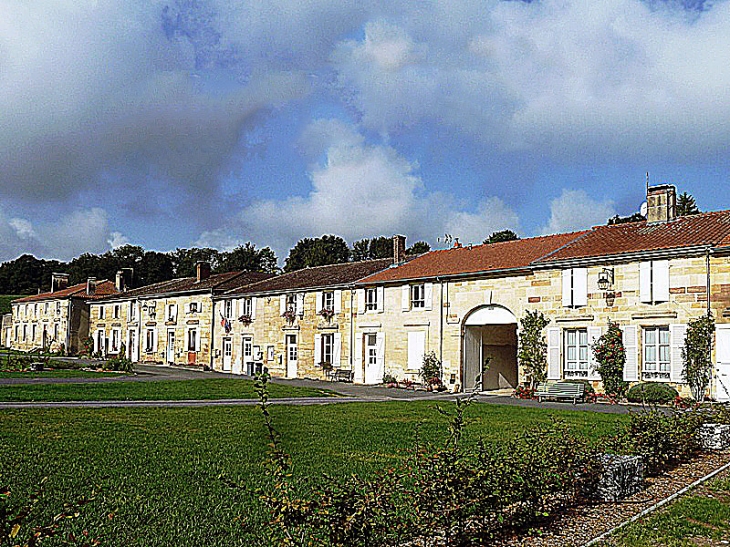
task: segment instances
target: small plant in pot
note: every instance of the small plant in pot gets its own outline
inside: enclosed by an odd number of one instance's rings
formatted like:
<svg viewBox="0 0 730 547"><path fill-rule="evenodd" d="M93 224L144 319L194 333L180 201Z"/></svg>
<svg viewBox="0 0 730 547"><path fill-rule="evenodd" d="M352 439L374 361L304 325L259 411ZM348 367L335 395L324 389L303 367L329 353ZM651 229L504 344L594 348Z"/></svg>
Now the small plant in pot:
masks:
<svg viewBox="0 0 730 547"><path fill-rule="evenodd" d="M320 310L319 315L329 322L335 314L334 309L330 308L324 308Z"/></svg>
<svg viewBox="0 0 730 547"><path fill-rule="evenodd" d="M245 326L249 326L252 322L252 318L250 314L242 314L237 320Z"/></svg>
<svg viewBox="0 0 730 547"><path fill-rule="evenodd" d="M442 363L433 351L425 354L424 353L422 366L419 372L419 375L429 391L444 389L442 379Z"/></svg>
<svg viewBox="0 0 730 547"><path fill-rule="evenodd" d="M282 315L282 316L289 324L293 323L296 317L296 313L293 309L289 308Z"/></svg>

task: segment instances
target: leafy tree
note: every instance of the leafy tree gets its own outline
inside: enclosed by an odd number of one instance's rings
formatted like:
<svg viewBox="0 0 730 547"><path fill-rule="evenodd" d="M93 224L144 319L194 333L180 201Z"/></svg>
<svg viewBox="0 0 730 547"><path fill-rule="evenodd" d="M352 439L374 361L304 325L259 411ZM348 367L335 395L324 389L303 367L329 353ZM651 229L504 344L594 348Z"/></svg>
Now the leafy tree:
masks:
<svg viewBox="0 0 730 547"><path fill-rule="evenodd" d="M57 271L63 272L67 269L67 265L55 260L38 259L28 253L13 260L0 265L0 294L34 294L40 289L44 291L50 290L51 273Z"/></svg>
<svg viewBox="0 0 730 547"><path fill-rule="evenodd" d="M174 276L174 270L173 261L169 254L155 251L146 251L142 257L138 269L135 270L131 282L132 286L138 287L172 279Z"/></svg>
<svg viewBox="0 0 730 547"><path fill-rule="evenodd" d="M607 225L611 225L642 221L646 218L640 214L642 213L637 212L627 217L621 217L617 215L608 219Z"/></svg>
<svg viewBox="0 0 730 547"><path fill-rule="evenodd" d="M603 384L605 393L620 397L625 395L628 385L623 379L623 373L626 356L625 348L622 341L622 332L617 323L609 322L608 330L593 345L592 350L598 363L597 371L601 377Z"/></svg>
<svg viewBox="0 0 730 547"><path fill-rule="evenodd" d="M547 344L544 338L543 331L550 321L539 311L537 310L532 312L528 311L525 317L520 320L521 328L519 337L518 360L533 388L538 384L546 380L547 366Z"/></svg>
<svg viewBox="0 0 730 547"><path fill-rule="evenodd" d="M704 400L705 392L710 380L712 371L712 364L711 355L713 334L715 329L714 319L709 314L688 322L684 346L682 350L682 357L684 364L683 375L689 385L694 399L700 403Z"/></svg>
<svg viewBox="0 0 730 547"><path fill-rule="evenodd" d="M69 276L69 282L71 285L84 282L90 277L95 277L100 280L103 279L114 279L117 270L114 265L110 265L109 260L103 256L90 253L84 253L70 262L68 270Z"/></svg>
<svg viewBox="0 0 730 547"><path fill-rule="evenodd" d="M196 274L196 263L201 261L210 263L212 271L216 269L218 265L220 255L219 251L209 248L194 248L186 249L176 248L175 251L168 253L173 263L173 269L175 277L194 277Z"/></svg>
<svg viewBox="0 0 730 547"><path fill-rule="evenodd" d="M418 241L406 250L407 255L413 256L425 253L431 250L430 246L427 242L423 241Z"/></svg>
<svg viewBox="0 0 730 547"><path fill-rule="evenodd" d="M372 239L365 238L357 241L353 244L353 248L351 252L351 257L352 261L357 261L377 259L388 258L392 257L393 253L393 239L384 236L380 236Z"/></svg>
<svg viewBox="0 0 730 547"><path fill-rule="evenodd" d="M240 245L231 251L221 253L219 263L216 269L219 272L241 271L252 272L262 272L275 273L277 270L277 258L274 252L268 247L257 249L254 244L248 242L244 245Z"/></svg>
<svg viewBox="0 0 730 547"><path fill-rule="evenodd" d="M700 213L700 211L696 204L694 197L686 192L682 192L677 198L676 207L676 212L677 216L685 216L692 215Z"/></svg>
<svg viewBox="0 0 730 547"><path fill-rule="evenodd" d="M289 272L304 268L339 263L343 263L348 261L350 256L350 251L345 240L338 236L332 235L324 235L319 238L305 238L299 241L290 251L285 263L284 271Z"/></svg>
<svg viewBox="0 0 730 547"><path fill-rule="evenodd" d="M500 242L516 240L520 239L518 235L514 231L507 229L499 231L493 232L488 238L483 241L484 244L490 244Z"/></svg>

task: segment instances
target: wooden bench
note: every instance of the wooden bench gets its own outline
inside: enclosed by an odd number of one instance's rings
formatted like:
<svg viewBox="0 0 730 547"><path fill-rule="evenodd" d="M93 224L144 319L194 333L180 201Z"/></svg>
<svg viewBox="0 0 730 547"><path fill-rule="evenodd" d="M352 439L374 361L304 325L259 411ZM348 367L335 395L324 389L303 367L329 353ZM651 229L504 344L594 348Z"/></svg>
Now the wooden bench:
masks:
<svg viewBox="0 0 730 547"><path fill-rule="evenodd" d="M330 380L340 382L352 382L354 374L352 370L340 369L335 369L330 372Z"/></svg>
<svg viewBox="0 0 730 547"><path fill-rule="evenodd" d="M543 383L538 385L535 393L539 402L544 398L552 398L557 400L564 399L572 399L573 404L576 404L578 400L583 401L585 393L585 385L581 383L561 382L556 382L552 383Z"/></svg>

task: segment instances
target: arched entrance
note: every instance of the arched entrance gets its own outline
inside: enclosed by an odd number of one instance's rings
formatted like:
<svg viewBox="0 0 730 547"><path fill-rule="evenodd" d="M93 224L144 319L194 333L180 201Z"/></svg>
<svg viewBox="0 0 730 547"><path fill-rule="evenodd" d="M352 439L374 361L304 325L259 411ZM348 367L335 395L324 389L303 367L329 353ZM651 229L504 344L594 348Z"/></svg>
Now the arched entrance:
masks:
<svg viewBox="0 0 730 547"><path fill-rule="evenodd" d="M517 362L517 320L513 313L506 308L495 305L487 305L476 308L466 315L463 324L462 383L464 391L478 391L511 388L516 388L518 379Z"/></svg>

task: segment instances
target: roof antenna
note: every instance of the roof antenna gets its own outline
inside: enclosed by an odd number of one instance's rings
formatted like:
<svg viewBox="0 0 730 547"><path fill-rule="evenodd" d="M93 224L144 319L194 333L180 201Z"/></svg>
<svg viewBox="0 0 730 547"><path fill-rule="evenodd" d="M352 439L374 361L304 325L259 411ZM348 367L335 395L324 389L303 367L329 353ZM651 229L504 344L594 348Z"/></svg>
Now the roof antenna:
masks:
<svg viewBox="0 0 730 547"><path fill-rule="evenodd" d="M646 193L648 196L649 188L649 173L647 170L646 175Z"/></svg>

